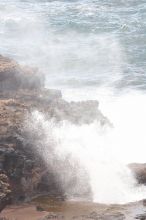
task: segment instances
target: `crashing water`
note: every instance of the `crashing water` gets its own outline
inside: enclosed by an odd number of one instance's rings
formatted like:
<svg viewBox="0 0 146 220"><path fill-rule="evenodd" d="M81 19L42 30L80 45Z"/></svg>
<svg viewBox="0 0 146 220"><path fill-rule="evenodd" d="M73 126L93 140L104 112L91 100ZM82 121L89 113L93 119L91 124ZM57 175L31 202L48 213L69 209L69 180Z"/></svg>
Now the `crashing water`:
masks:
<svg viewBox="0 0 146 220"><path fill-rule="evenodd" d="M94 201L108 203L123 203L143 199L146 195L146 188L143 186L137 187L136 182L130 171L126 165L133 162L145 163L145 148L146 142L145 138L146 122L145 114L146 110L145 98L146 84L146 63L145 58L146 50L145 46L146 20L146 5L145 0L112 0L108 1L98 0L59 1L47 0L3 0L0 4L0 53L14 58L20 62L20 63L38 67L46 76L46 87L61 89L64 98L69 101L74 100L89 100L93 99L99 101L101 110L110 120L113 124L114 128L103 131L96 122L89 125L74 125L66 121L60 125L44 120L44 116L39 113L34 112L30 124L26 126L34 135L32 131L39 133L41 123L42 140L38 140L38 152L43 155L46 162L51 166L54 162L56 157L61 160L71 154L70 162L72 167L79 163L87 171ZM70 176L63 177L59 176L59 181L65 185L67 193L73 196L75 191L80 189L67 188ZM85 187L80 182L81 173L79 171L78 180L84 190ZM55 152L50 156L50 148L53 146ZM51 129L54 133L49 133ZM44 148L39 148L43 144Z"/></svg>

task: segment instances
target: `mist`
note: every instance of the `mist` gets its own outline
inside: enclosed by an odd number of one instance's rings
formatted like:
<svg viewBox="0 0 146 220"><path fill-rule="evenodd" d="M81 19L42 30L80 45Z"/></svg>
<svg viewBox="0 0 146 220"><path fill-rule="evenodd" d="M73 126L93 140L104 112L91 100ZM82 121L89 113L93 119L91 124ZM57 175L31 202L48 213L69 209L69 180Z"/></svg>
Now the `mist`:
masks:
<svg viewBox="0 0 146 220"><path fill-rule="evenodd" d="M117 8L115 1L111 4L103 5L93 1L79 1L17 1L12 5L4 1L4 3L0 3L0 12L1 26L0 38L1 44L0 48L3 55L6 55L15 59L24 65L39 68L39 77L44 79L44 88L61 89L62 96L61 101L64 103L56 110L59 121L53 116L52 118L36 109L25 117L23 129L24 135L31 145L32 150L42 158L48 167L54 174L60 186L69 200L90 200L101 203L124 203L136 201L145 198L146 194L146 187L138 184L133 173L127 166L132 163L145 163L145 148L146 142L145 138L146 122L145 114L146 110L145 97L145 66L144 61L139 58L143 55L143 44L138 44L138 40L136 32L141 23L141 17L135 18L134 22L127 18L127 13L124 18L121 15L121 10ZM84 105L83 101L91 100L99 101L99 110L102 116L106 117L106 123L100 123L92 113L93 105ZM134 7L128 4L132 1L128 1L125 7ZM113 13L116 9L120 15ZM133 51L133 45L137 45ZM142 41L143 43L143 35L141 35ZM88 120L84 119L88 116Z"/></svg>

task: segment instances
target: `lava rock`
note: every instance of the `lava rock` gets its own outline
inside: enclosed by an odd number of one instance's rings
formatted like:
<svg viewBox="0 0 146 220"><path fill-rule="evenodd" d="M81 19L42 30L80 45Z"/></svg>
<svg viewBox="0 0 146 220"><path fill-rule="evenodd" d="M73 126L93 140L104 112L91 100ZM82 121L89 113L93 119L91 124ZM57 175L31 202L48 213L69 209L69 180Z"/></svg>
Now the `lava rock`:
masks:
<svg viewBox="0 0 146 220"><path fill-rule="evenodd" d="M11 197L11 191L8 178L5 174L1 173L0 174L0 212L2 211L4 207L10 203Z"/></svg>
<svg viewBox="0 0 146 220"><path fill-rule="evenodd" d="M141 214L139 215L138 215L134 218L137 219L142 220L146 220L146 214Z"/></svg>
<svg viewBox="0 0 146 220"><path fill-rule="evenodd" d="M99 103L96 101L74 102L68 102L62 99L60 90L44 89L44 79L38 70L22 66L13 60L2 56L0 56L0 172L5 173L9 180L12 191L12 202L17 201L27 200L38 195L52 193L56 196L60 196L63 197L65 193L61 187L58 187L58 179L52 173L52 169L47 165L45 163L42 157L36 153L35 141L31 139L31 144L28 140L28 135L24 135L23 127L26 116L31 114L31 112L37 109L41 113L46 115L46 119L48 120L52 119L60 122L66 120L75 124L89 124L96 120L102 126L106 125L111 126L109 121L100 111L98 107ZM58 173L62 172L61 167L59 167ZM24 144L27 141L30 143Z"/></svg>
<svg viewBox="0 0 146 220"><path fill-rule="evenodd" d="M141 164L135 163L131 163L133 164L129 164L129 168L131 169L137 180L139 184L146 184L146 164L145 163Z"/></svg>

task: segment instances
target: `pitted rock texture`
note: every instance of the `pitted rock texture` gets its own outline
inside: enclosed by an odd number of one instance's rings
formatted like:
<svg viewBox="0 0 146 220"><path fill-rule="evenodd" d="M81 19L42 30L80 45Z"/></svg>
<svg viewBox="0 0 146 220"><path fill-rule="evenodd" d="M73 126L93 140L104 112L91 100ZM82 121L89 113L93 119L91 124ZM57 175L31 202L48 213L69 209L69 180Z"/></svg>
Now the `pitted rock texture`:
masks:
<svg viewBox="0 0 146 220"><path fill-rule="evenodd" d="M8 178L5 174L1 173L0 174L0 213L6 205L10 203L11 197L11 192Z"/></svg>
<svg viewBox="0 0 146 220"><path fill-rule="evenodd" d="M44 88L44 76L38 70L20 66L18 63L11 59L1 56L0 57L0 172L5 173L9 180L11 191L12 202L17 201L28 200L33 197L40 194L48 194L63 195L64 193L60 187L59 187L54 175L45 164L42 158L33 151L23 144L21 137L21 129L26 115L36 109L44 114L48 120L52 118L57 121L66 120L76 124L91 123L96 119L102 127L106 124L111 125L109 121L99 110L97 101L77 102L68 102L62 99L61 93L59 90L47 89Z"/></svg>

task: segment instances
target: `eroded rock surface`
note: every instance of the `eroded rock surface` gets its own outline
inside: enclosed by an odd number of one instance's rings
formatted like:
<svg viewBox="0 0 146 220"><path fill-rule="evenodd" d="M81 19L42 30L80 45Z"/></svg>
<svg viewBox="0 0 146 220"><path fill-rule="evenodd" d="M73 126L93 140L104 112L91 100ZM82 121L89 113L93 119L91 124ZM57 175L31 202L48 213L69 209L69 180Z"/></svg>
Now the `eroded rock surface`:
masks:
<svg viewBox="0 0 146 220"><path fill-rule="evenodd" d="M134 164L129 164L129 167L133 172L135 176L138 181L138 183L143 184L145 185L146 183L146 164L145 163L141 164L137 163L132 163Z"/></svg>
<svg viewBox="0 0 146 220"><path fill-rule="evenodd" d="M55 121L67 120L73 123L79 124L86 123L91 123L96 119L102 127L106 124L111 125L107 118L103 116L98 107L98 102L94 101L80 102L73 102L69 103L62 99L61 91L44 89L43 84L43 77L37 70L26 67L22 67L13 60L2 56L0 56L0 171L4 173L8 178L10 183L10 187L12 191L12 201L21 201L43 193L47 193L59 195L63 195L63 191L58 185L53 173L49 169L44 162L42 158L29 148L29 146L24 145L21 136L22 126L26 115L37 109L39 111L46 115L47 119L53 118Z"/></svg>
<svg viewBox="0 0 146 220"><path fill-rule="evenodd" d="M18 63L11 59L1 56L0 57L0 175L4 175L6 177L4 182L0 179L2 184L0 193L0 211L10 200L10 193L13 201L21 201L32 197L41 194L59 195L63 196L64 192L57 182L53 172L48 167L40 156L28 145L24 145L24 135L22 138L22 128L26 115L36 110L44 114L47 120L52 119L59 121L66 120L75 124L91 123L96 120L100 126L109 125L107 126L112 126L108 119L99 111L99 103L96 101L72 102L68 102L62 99L61 91L57 90L44 89L44 78L38 70L20 66ZM146 184L146 164L133 164L128 166L130 166L139 182L139 183ZM4 195L3 193L3 189L6 190ZM3 188L2 190L2 186L6 186ZM122 218L122 216L118 218Z"/></svg>
<svg viewBox="0 0 146 220"><path fill-rule="evenodd" d="M8 178L5 174L1 173L0 174L0 213L6 205L10 203L11 196L11 192Z"/></svg>
<svg viewBox="0 0 146 220"><path fill-rule="evenodd" d="M18 63L11 59L4 57L0 55L0 92L7 94L11 91L15 92L16 90L21 89L37 89L43 86L43 75L41 79L40 76L37 70L35 69L31 69L27 67L21 67ZM35 74L35 78L34 76Z"/></svg>

